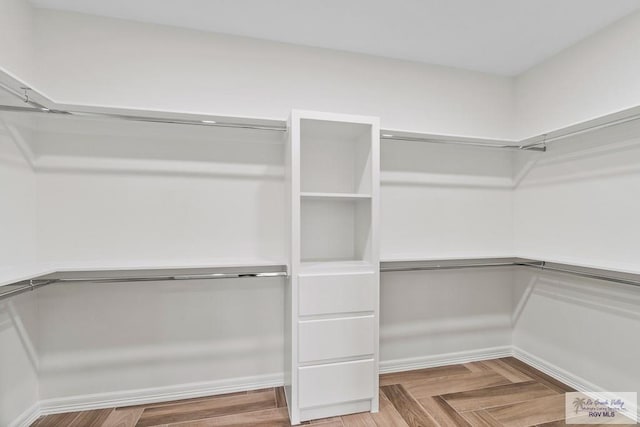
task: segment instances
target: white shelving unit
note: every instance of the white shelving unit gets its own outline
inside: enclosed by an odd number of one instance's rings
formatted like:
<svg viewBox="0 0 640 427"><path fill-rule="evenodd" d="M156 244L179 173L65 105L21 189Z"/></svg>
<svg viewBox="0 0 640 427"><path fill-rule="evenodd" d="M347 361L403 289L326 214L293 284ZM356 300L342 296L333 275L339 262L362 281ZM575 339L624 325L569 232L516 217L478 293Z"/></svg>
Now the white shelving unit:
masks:
<svg viewBox="0 0 640 427"><path fill-rule="evenodd" d="M378 412L379 252L378 222L379 188L379 125L378 118L303 111L292 111L289 124L290 134L286 160L291 220L290 239L290 276L287 288L286 350L285 387L291 421L294 425L307 420L358 412Z"/></svg>

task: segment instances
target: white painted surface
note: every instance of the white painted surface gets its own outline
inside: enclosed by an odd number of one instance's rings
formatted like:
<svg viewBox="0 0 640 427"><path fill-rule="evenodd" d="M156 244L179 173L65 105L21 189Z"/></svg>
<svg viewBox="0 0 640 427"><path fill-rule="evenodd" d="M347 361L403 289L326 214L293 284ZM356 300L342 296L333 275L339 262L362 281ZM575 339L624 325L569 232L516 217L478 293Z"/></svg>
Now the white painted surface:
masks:
<svg viewBox="0 0 640 427"><path fill-rule="evenodd" d="M517 272L514 297L516 301L526 301L519 310L514 313L513 346L554 367L558 371L578 380L588 390L613 392L618 391L640 391L640 368L637 362L639 353L637 332L640 328L640 293L637 288L589 279L548 272L543 274L528 270Z"/></svg>
<svg viewBox="0 0 640 427"><path fill-rule="evenodd" d="M40 390L40 399L58 399L102 393L162 388L170 386L282 374L283 360L283 281L277 278L248 279L102 284L68 284L45 287L38 291L39 328L42 332L38 343Z"/></svg>
<svg viewBox="0 0 640 427"><path fill-rule="evenodd" d="M640 72L640 12L636 12L605 29L582 41L517 77L515 84L518 122L515 137L524 138L591 119L628 108L634 107L640 104L640 82L637 76Z"/></svg>
<svg viewBox="0 0 640 427"><path fill-rule="evenodd" d="M415 143L393 142L384 141L381 147L381 237L382 260L504 256L512 253L512 158L510 152Z"/></svg>
<svg viewBox="0 0 640 427"><path fill-rule="evenodd" d="M292 108L381 116L385 127L438 133L503 138L510 136L510 121L513 104L511 79L479 73L417 63L200 32L156 25L136 23L72 13L38 10L36 14L36 35L35 50L40 68L47 71L38 75L37 86L54 100L69 104L95 105L240 116L285 119Z"/></svg>
<svg viewBox="0 0 640 427"><path fill-rule="evenodd" d="M481 349L509 346L511 342L511 320L512 304L511 289L513 281L511 270L507 268L422 272L397 272L381 274L381 294L380 353L384 366L392 361L401 361L410 366L410 359L426 359L440 355L472 352Z"/></svg>
<svg viewBox="0 0 640 427"><path fill-rule="evenodd" d="M33 25L33 9L29 2L21 0L3 0L0 4L0 69L4 70L13 75L19 76L27 81L31 81L35 78L36 71L34 66L33 47L34 30Z"/></svg>
<svg viewBox="0 0 640 427"><path fill-rule="evenodd" d="M373 311L376 307L376 273L366 273L364 274L350 274L315 276L307 276L301 275L299 279L299 315L304 316L337 313Z"/></svg>
<svg viewBox="0 0 640 427"><path fill-rule="evenodd" d="M319 0L302 2L294 0L248 0L231 2L204 0L112 0L108 2L97 0L30 0L37 6L75 11L92 14L279 41L445 65L500 74L517 74L634 10L640 6L636 0L583 1L579 0L519 0L487 0L480 2L469 0L442 1L434 0L388 2L383 0ZM544 22L544 31L540 31L540 22Z"/></svg>
<svg viewBox="0 0 640 427"><path fill-rule="evenodd" d="M28 142L29 134L19 132L15 123L10 123L0 118L0 199L2 208L0 210L0 266L0 285L13 280L18 280L33 274L36 269L35 263L36 259L36 208L35 204L36 186L36 176L28 161Z"/></svg>
<svg viewBox="0 0 640 427"><path fill-rule="evenodd" d="M514 192L515 243L518 255L568 263L640 273L637 247L640 240L640 201L637 196L640 192L640 124L631 123L551 143L548 152L535 159L521 158L522 177ZM640 390L640 372L637 362L640 349L636 336L640 326L640 288L556 273L529 270L518 272L514 277L514 303L513 344L517 348L553 367L557 371L579 379L578 384L591 384L592 389L608 391Z"/></svg>
<svg viewBox="0 0 640 427"><path fill-rule="evenodd" d="M265 263L284 263L284 186L282 173L283 134L278 133L217 129L188 128L172 125L125 124L115 128L111 122L77 120L40 121L34 144L35 163L38 168L39 244L39 262L54 267L127 267Z"/></svg>
<svg viewBox="0 0 640 427"><path fill-rule="evenodd" d="M374 359L313 366L299 368L300 384L300 406L304 408L315 407L366 399L371 399L376 389L371 372L375 367Z"/></svg>
<svg viewBox="0 0 640 427"><path fill-rule="evenodd" d="M33 406L37 404L39 396L38 372L39 362L37 349L39 325L37 323L37 306L36 299L33 293L27 293L11 299L0 302L0 379L0 426L10 426L18 420L26 421L33 412Z"/></svg>
<svg viewBox="0 0 640 427"><path fill-rule="evenodd" d="M299 321L299 359L300 363L323 361L332 359L349 358L360 356L374 355L375 350L375 344L377 340L375 324L377 320L373 315Z"/></svg>
<svg viewBox="0 0 640 427"><path fill-rule="evenodd" d="M640 124L631 123L552 143L547 153L523 164L523 176L514 192L514 210L516 251L519 256L529 257L589 266L640 272L637 244L640 239L640 228L637 221L640 216L640 201L636 195L640 193Z"/></svg>

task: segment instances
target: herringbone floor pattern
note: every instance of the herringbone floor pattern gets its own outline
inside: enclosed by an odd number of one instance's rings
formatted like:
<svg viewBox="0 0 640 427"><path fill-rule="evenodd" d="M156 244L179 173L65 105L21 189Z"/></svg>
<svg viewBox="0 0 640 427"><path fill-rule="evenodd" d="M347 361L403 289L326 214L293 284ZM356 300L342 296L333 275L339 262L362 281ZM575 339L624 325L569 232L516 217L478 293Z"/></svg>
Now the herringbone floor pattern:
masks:
<svg viewBox="0 0 640 427"><path fill-rule="evenodd" d="M565 425L564 393L573 389L516 359L508 357L499 359L383 375L380 378L380 413L364 413L309 422L319 427L371 427L392 426L396 427L505 426L539 426L552 427ZM152 427L260 426L265 427L290 426L282 388L276 388L162 403L45 416L36 421L31 427Z"/></svg>

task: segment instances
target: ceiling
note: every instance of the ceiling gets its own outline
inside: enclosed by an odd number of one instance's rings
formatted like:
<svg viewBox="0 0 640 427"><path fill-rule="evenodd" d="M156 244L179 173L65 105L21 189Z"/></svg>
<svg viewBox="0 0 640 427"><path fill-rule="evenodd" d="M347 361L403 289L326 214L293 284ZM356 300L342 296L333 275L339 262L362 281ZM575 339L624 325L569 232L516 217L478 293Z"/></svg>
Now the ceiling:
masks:
<svg viewBox="0 0 640 427"><path fill-rule="evenodd" d="M503 75L516 75L567 47L640 8L640 0L142 0L29 0L37 7L53 8L126 19L326 48L443 65Z"/></svg>

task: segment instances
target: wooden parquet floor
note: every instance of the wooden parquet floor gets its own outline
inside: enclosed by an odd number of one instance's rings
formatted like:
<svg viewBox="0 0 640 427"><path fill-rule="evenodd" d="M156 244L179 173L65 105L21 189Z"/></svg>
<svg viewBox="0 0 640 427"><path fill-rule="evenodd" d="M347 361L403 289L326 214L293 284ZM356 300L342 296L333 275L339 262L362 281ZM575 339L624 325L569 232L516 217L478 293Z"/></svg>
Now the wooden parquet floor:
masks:
<svg viewBox="0 0 640 427"><path fill-rule="evenodd" d="M514 427L536 426L555 427L564 425L564 393L573 389L514 358L509 357L499 359L389 374L380 375L380 413L363 413L308 422L316 427L432 427L468 426L489 427L497 426ZM268 389L161 403L45 416L35 422L32 427L159 427L255 426L266 427L290 426L283 389Z"/></svg>

